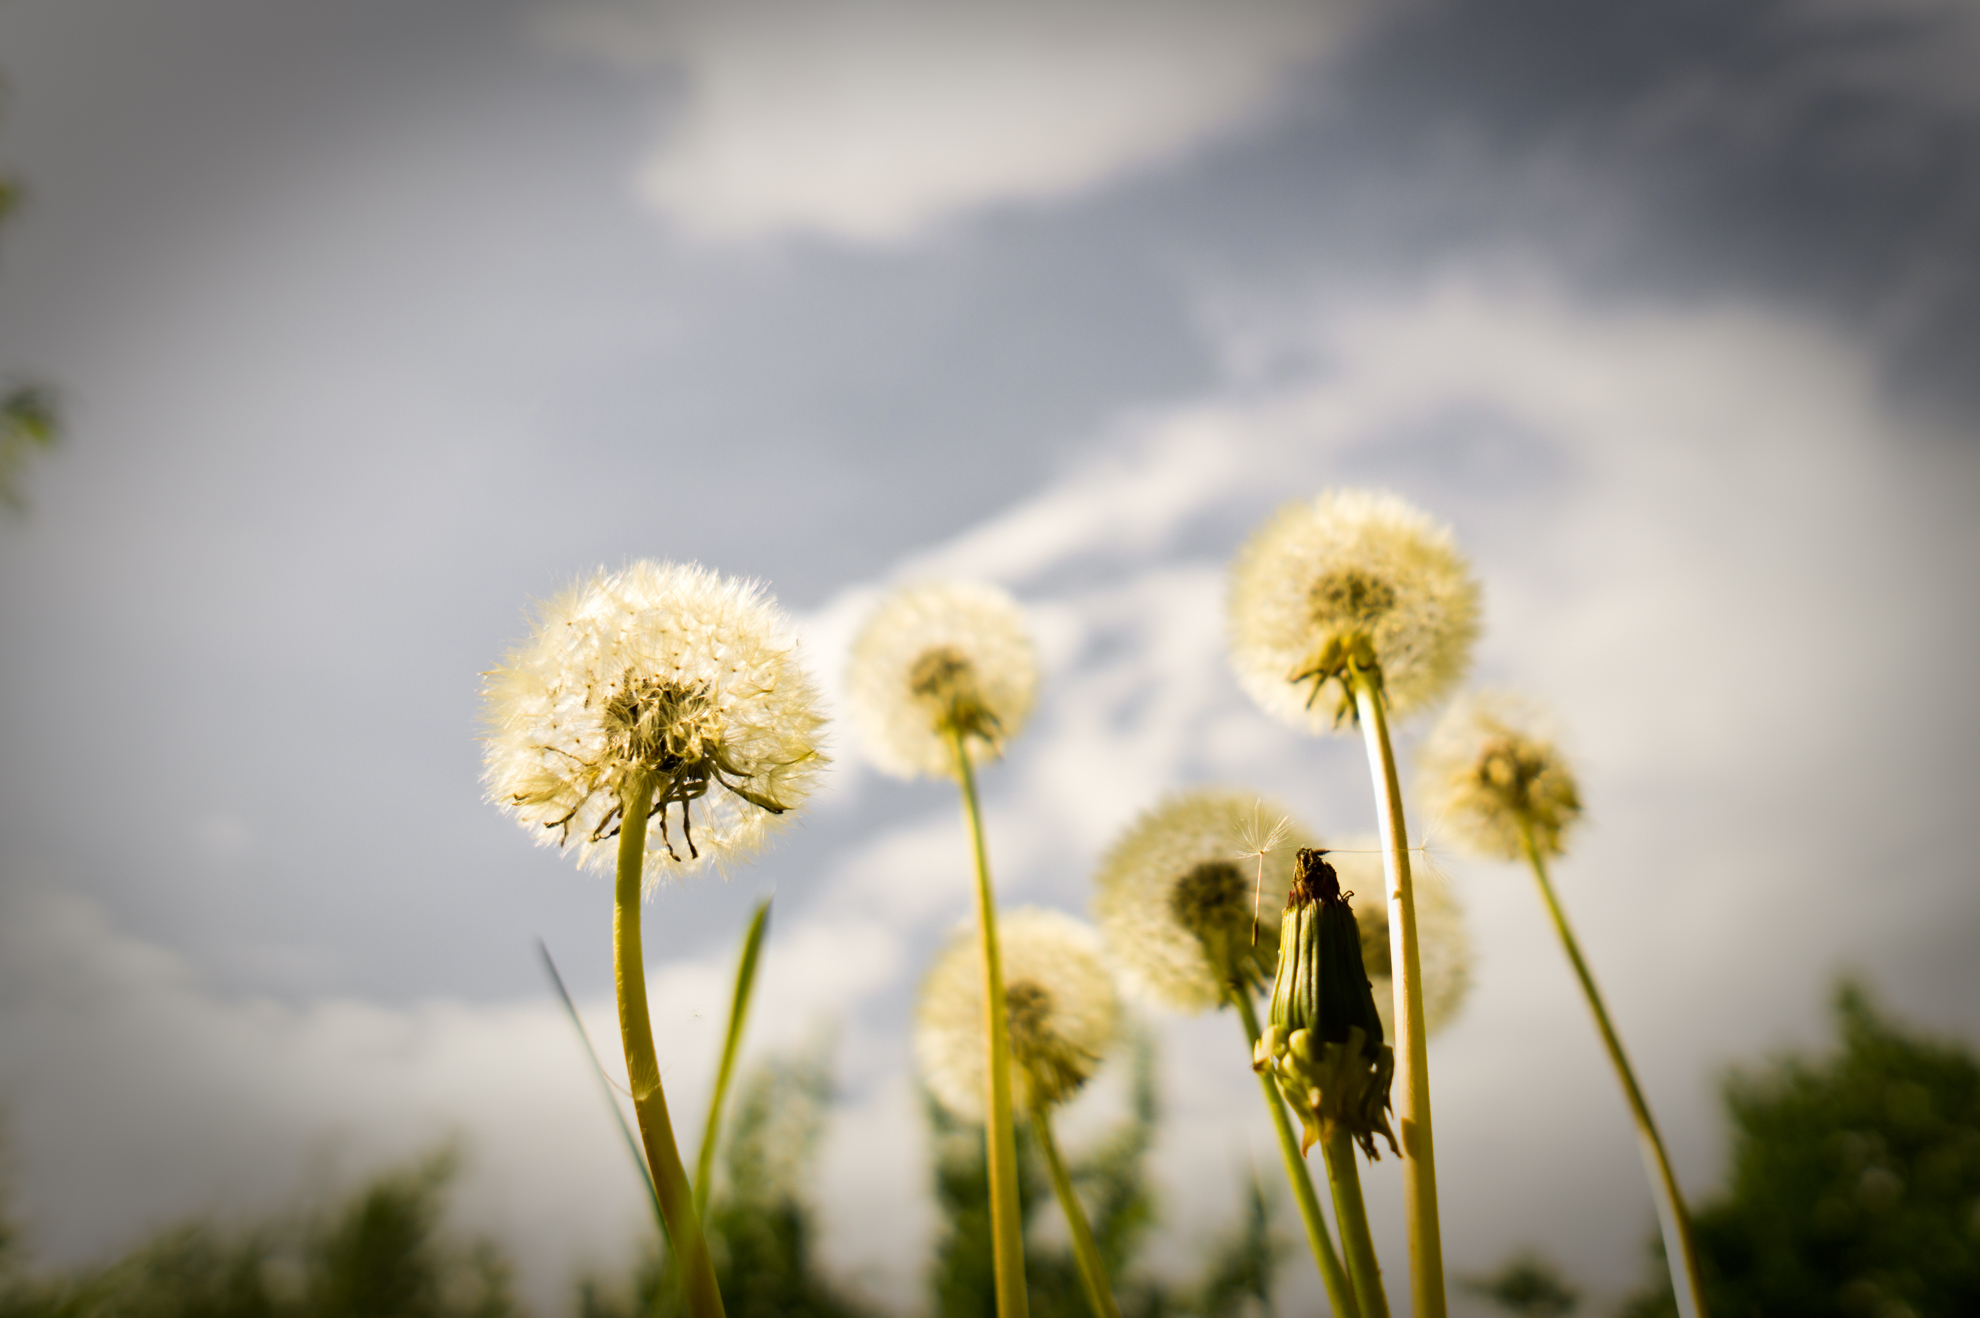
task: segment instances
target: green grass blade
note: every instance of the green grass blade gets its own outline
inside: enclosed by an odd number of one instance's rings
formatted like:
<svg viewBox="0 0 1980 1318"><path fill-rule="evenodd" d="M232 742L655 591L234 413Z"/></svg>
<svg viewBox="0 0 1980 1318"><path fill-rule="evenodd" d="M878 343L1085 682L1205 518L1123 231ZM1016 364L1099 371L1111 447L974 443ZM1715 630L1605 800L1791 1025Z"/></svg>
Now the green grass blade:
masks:
<svg viewBox="0 0 1980 1318"><path fill-rule="evenodd" d="M544 942L539 938L536 942L541 959L554 988L582 1042L607 1098L608 1104L652 1201L656 1220L665 1236L665 1228L661 1213L659 1198L639 1142L619 1106L608 1074L597 1056L575 1006Z"/></svg>
<svg viewBox="0 0 1980 1318"><path fill-rule="evenodd" d="M762 944L767 933L771 899L765 898L756 908L743 941L723 1048L700 1147L693 1191L697 1212L705 1215L711 1186L721 1118L740 1045L749 1004L754 988Z"/></svg>

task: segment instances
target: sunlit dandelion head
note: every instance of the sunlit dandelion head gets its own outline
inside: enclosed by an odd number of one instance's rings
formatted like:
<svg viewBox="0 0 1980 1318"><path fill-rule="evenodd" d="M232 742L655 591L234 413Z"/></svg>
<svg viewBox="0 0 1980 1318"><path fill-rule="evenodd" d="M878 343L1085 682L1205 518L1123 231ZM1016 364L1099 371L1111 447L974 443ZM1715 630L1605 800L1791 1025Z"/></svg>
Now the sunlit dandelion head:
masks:
<svg viewBox="0 0 1980 1318"><path fill-rule="evenodd" d="M1296 849L1313 844L1284 811L1250 792L1205 788L1170 795L1136 819L1108 850L1095 876L1094 913L1110 956L1136 993L1172 1009L1195 1013L1221 1004L1231 979L1254 984L1269 980L1277 958L1278 916L1292 878ZM1254 906L1261 912L1255 945L1252 940Z"/></svg>
<svg viewBox="0 0 1980 1318"><path fill-rule="evenodd" d="M847 699L876 763L900 777L953 776L956 768L950 742L951 728L960 732L974 759L994 758L1021 730L1032 709L1038 683L1037 657L1018 604L1005 591L984 583L943 583L904 587L880 605L855 643L847 673Z"/></svg>
<svg viewBox="0 0 1980 1318"><path fill-rule="evenodd" d="M1536 849L1547 858L1561 854L1566 836L1583 811L1574 773L1552 736L1545 714L1531 702L1503 692L1473 692L1458 700L1446 711L1426 743L1419 765L1420 790L1428 809L1459 845L1488 858L1511 860L1524 855L1524 836L1529 829Z"/></svg>
<svg viewBox="0 0 1980 1318"><path fill-rule="evenodd" d="M1012 1059L1013 1100L1023 1111L1054 1106L1071 1097L1093 1075L1119 1035L1121 1010L1113 979L1099 953L1098 939L1090 927L1058 911L1022 907L999 917L999 936ZM977 932L960 930L942 951L922 986L913 1043L921 1072L932 1093L951 1113L964 1120L983 1120L986 1088L982 966Z"/></svg>
<svg viewBox="0 0 1980 1318"><path fill-rule="evenodd" d="M1395 495L1339 489L1281 508L1243 547L1233 565L1227 602L1231 658L1241 685L1264 710L1293 725L1318 732L1341 726L1353 709L1341 680L1350 662L1378 674L1389 710L1401 717L1434 703L1461 682L1478 629L1479 589L1447 529Z"/></svg>
<svg viewBox="0 0 1980 1318"><path fill-rule="evenodd" d="M1463 909L1446 876L1433 864L1419 858L1410 868L1423 980L1426 1029L1433 1036L1458 1017L1472 987L1473 950ZM1361 937L1364 966L1373 984L1375 1001L1388 1037L1394 1038L1391 926L1383 860L1378 839L1370 837L1348 838L1326 854L1344 892L1350 894Z"/></svg>
<svg viewBox="0 0 1980 1318"><path fill-rule="evenodd" d="M748 855L807 796L824 764L818 694L800 664L784 618L758 584L724 578L699 566L639 561L618 572L602 572L540 607L532 635L484 678L485 780L489 795L545 845L574 848L582 866L608 872L613 868L625 789L636 776L653 784L644 870L649 891L662 875L727 864Z"/></svg>

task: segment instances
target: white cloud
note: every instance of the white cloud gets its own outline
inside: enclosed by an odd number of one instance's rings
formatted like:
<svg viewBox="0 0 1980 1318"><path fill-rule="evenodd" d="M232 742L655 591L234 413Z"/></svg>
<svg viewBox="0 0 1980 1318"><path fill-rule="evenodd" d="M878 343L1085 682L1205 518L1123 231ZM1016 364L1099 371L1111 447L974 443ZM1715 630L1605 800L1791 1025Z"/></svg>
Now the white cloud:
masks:
<svg viewBox="0 0 1980 1318"><path fill-rule="evenodd" d="M868 244L902 240L943 219L990 203L1049 201L1176 158L1269 112L1292 72L1330 50L1350 26L1347 0L1235 0L1214 6L1181 0L697 0L687 3L571 7L554 11L548 26L557 39L622 63L677 71L681 88L659 145L638 175L641 195L689 233L720 240L807 231Z"/></svg>
<svg viewBox="0 0 1980 1318"><path fill-rule="evenodd" d="M1967 693L1980 534L1968 519L1980 458L1889 413L1861 354L1806 324L1748 309L1592 310L1530 284L1449 280L1411 299L1328 314L1255 315L1252 347L1292 364L1273 379L1125 425L1090 460L1019 505L901 567L902 574L979 574L1014 584L1038 623L1049 679L1035 725L984 779L995 863L1005 898L1083 907L1085 874L1112 830L1163 787L1204 778L1270 789L1332 833L1366 831L1371 806L1358 744L1295 737L1247 706L1222 662L1221 567L1235 541L1272 503L1334 481L1394 485L1457 523L1485 582L1489 623L1480 669L1548 699L1569 725L1594 815L1560 880L1691 1189L1709 1186L1720 1148L1709 1079L1727 1062L1813 1033L1827 976L1847 964L1903 982L1918 940L1977 918L1957 857L1980 717ZM524 1249L541 1295L554 1298L571 1262L631 1236L642 1208L591 1081L553 1007L433 1004L398 1012L345 1002L296 1009L216 998L167 957L117 936L75 904L12 900L0 927L0 1039L33 1213L54 1236L100 1242L229 1185L282 1191L327 1130L367 1164L458 1127L474 1137L477 1211ZM1432 1054L1452 1272L1482 1269L1517 1245L1541 1244L1601 1290L1636 1277L1651 1220L1622 1111L1547 927L1517 874L1457 867L1482 960L1472 1006ZM791 1046L823 1015L839 1016L847 1098L823 1166L827 1257L898 1301L915 1293L930 1221L923 1150L900 1025L921 970L914 953L970 907L954 798L929 783L925 808L818 862L823 892L776 930L753 1038L760 1049ZM1170 1109L1158 1158L1170 1212L1157 1256L1186 1270L1233 1195L1244 1158L1276 1177L1269 1137L1229 1019L1161 1024ZM720 1017L726 963L669 966L655 979L656 1020L678 1108L697 1112ZM1971 969L1948 992L1899 1002L1943 1025L1980 1027ZM1388 1162L1368 1177L1391 1274L1400 1276L1398 1190ZM814 642L841 644L877 587L862 582L807 623ZM609 1004L593 1003L594 1038L612 1040ZM852 780L831 807L856 813L865 795ZM856 742L844 737L841 768L862 778ZM1070 1128L1106 1121L1107 1091Z"/></svg>

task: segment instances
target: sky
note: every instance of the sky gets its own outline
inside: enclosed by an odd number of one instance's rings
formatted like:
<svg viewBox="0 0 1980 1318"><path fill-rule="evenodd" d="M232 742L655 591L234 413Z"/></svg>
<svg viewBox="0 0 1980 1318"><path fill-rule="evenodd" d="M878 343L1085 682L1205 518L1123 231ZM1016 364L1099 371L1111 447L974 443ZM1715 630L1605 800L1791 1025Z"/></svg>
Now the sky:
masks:
<svg viewBox="0 0 1980 1318"><path fill-rule="evenodd" d="M692 560L770 584L835 710L845 649L886 589L913 579L985 578L1022 601L1045 667L1039 712L983 783L1001 896L1083 915L1109 839L1169 788L1223 782L1268 792L1331 841L1374 829L1360 744L1298 735L1250 707L1223 659L1224 568L1249 531L1283 501L1336 485L1394 489L1455 528L1485 591L1475 679L1538 697L1558 715L1591 811L1557 877L1694 1200L1725 1175L1717 1086L1728 1067L1823 1041L1830 986L1854 972L1919 1027L1980 1039L1980 906L1964 823L1980 766L1980 710L1971 693L1980 482L1980 11L1956 0L1594 5L1124 0L490 3L9 0L0 6L0 160L28 184L28 208L0 237L0 367L60 385L69 433L28 475L31 512L0 530L0 1084L14 1197L45 1260L99 1259L186 1215L264 1212L457 1136L468 1152L458 1216L512 1245L539 1312L559 1312L577 1269L622 1267L645 1211L602 1099L535 958L543 938L610 1051L609 887L528 838L482 798L479 677L525 634L530 601L633 558ZM840 1093L818 1181L824 1255L841 1277L904 1313L916 1308L933 1219L907 1028L917 981L970 900L954 793L880 776L839 721L830 775L805 816L754 866L660 891L646 916L658 1046L676 1108L702 1109L737 937L759 896L776 903L750 1052L767 1057L829 1039ZM1457 854L1420 810L1411 821L1466 907L1477 966L1470 1003L1431 1049L1448 1263L1460 1275L1535 1246L1600 1298L1638 1283L1653 1222L1621 1102L1527 879ZM1232 1020L1147 1011L1168 1105L1157 1151L1163 1265L1187 1274L1273 1151ZM1391 1162L1367 1177L1387 1272L1402 1276L1400 1188ZM1121 1079L1105 1074L1067 1118L1074 1146L1122 1112ZM1286 1294L1318 1302L1311 1267L1292 1261Z"/></svg>

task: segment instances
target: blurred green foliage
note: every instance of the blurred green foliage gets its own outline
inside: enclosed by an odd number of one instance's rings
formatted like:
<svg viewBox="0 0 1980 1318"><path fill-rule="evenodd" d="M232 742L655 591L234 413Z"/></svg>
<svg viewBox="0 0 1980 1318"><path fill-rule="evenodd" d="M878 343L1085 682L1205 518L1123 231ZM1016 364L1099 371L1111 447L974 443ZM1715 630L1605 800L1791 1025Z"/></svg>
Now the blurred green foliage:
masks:
<svg viewBox="0 0 1980 1318"><path fill-rule="evenodd" d="M1804 1318L1931 1318L1980 1314L1980 1068L1969 1049L1906 1032L1878 1012L1863 987L1847 982L1837 990L1835 1010L1841 1048L1827 1059L1786 1056L1757 1071L1734 1073L1723 1092L1733 1128L1732 1164L1727 1192L1695 1213L1695 1230L1713 1318L1794 1315ZM1666 1279L1627 1308L1630 1318L1675 1314Z"/></svg>
<svg viewBox="0 0 1980 1318"><path fill-rule="evenodd" d="M1564 1318L1575 1311L1580 1297L1567 1283L1555 1266L1535 1253L1524 1251L1515 1255L1490 1276L1463 1281L1463 1288L1509 1312L1531 1318Z"/></svg>
<svg viewBox="0 0 1980 1318"><path fill-rule="evenodd" d="M510 1293L510 1269L496 1247L484 1241L456 1242L441 1230L448 1185L458 1166L454 1155L444 1152L375 1179L342 1205L323 1214L229 1230L208 1222L194 1222L166 1230L107 1267L54 1274L31 1273L17 1247L19 1231L0 1221L0 1318L509 1318L519 1312Z"/></svg>
<svg viewBox="0 0 1980 1318"><path fill-rule="evenodd" d="M54 391L46 385L23 381L10 387L0 398L0 503L18 515L28 508L22 478L34 455L54 447L60 436L58 403ZM16 215L25 197L18 179L0 173L0 226Z"/></svg>

